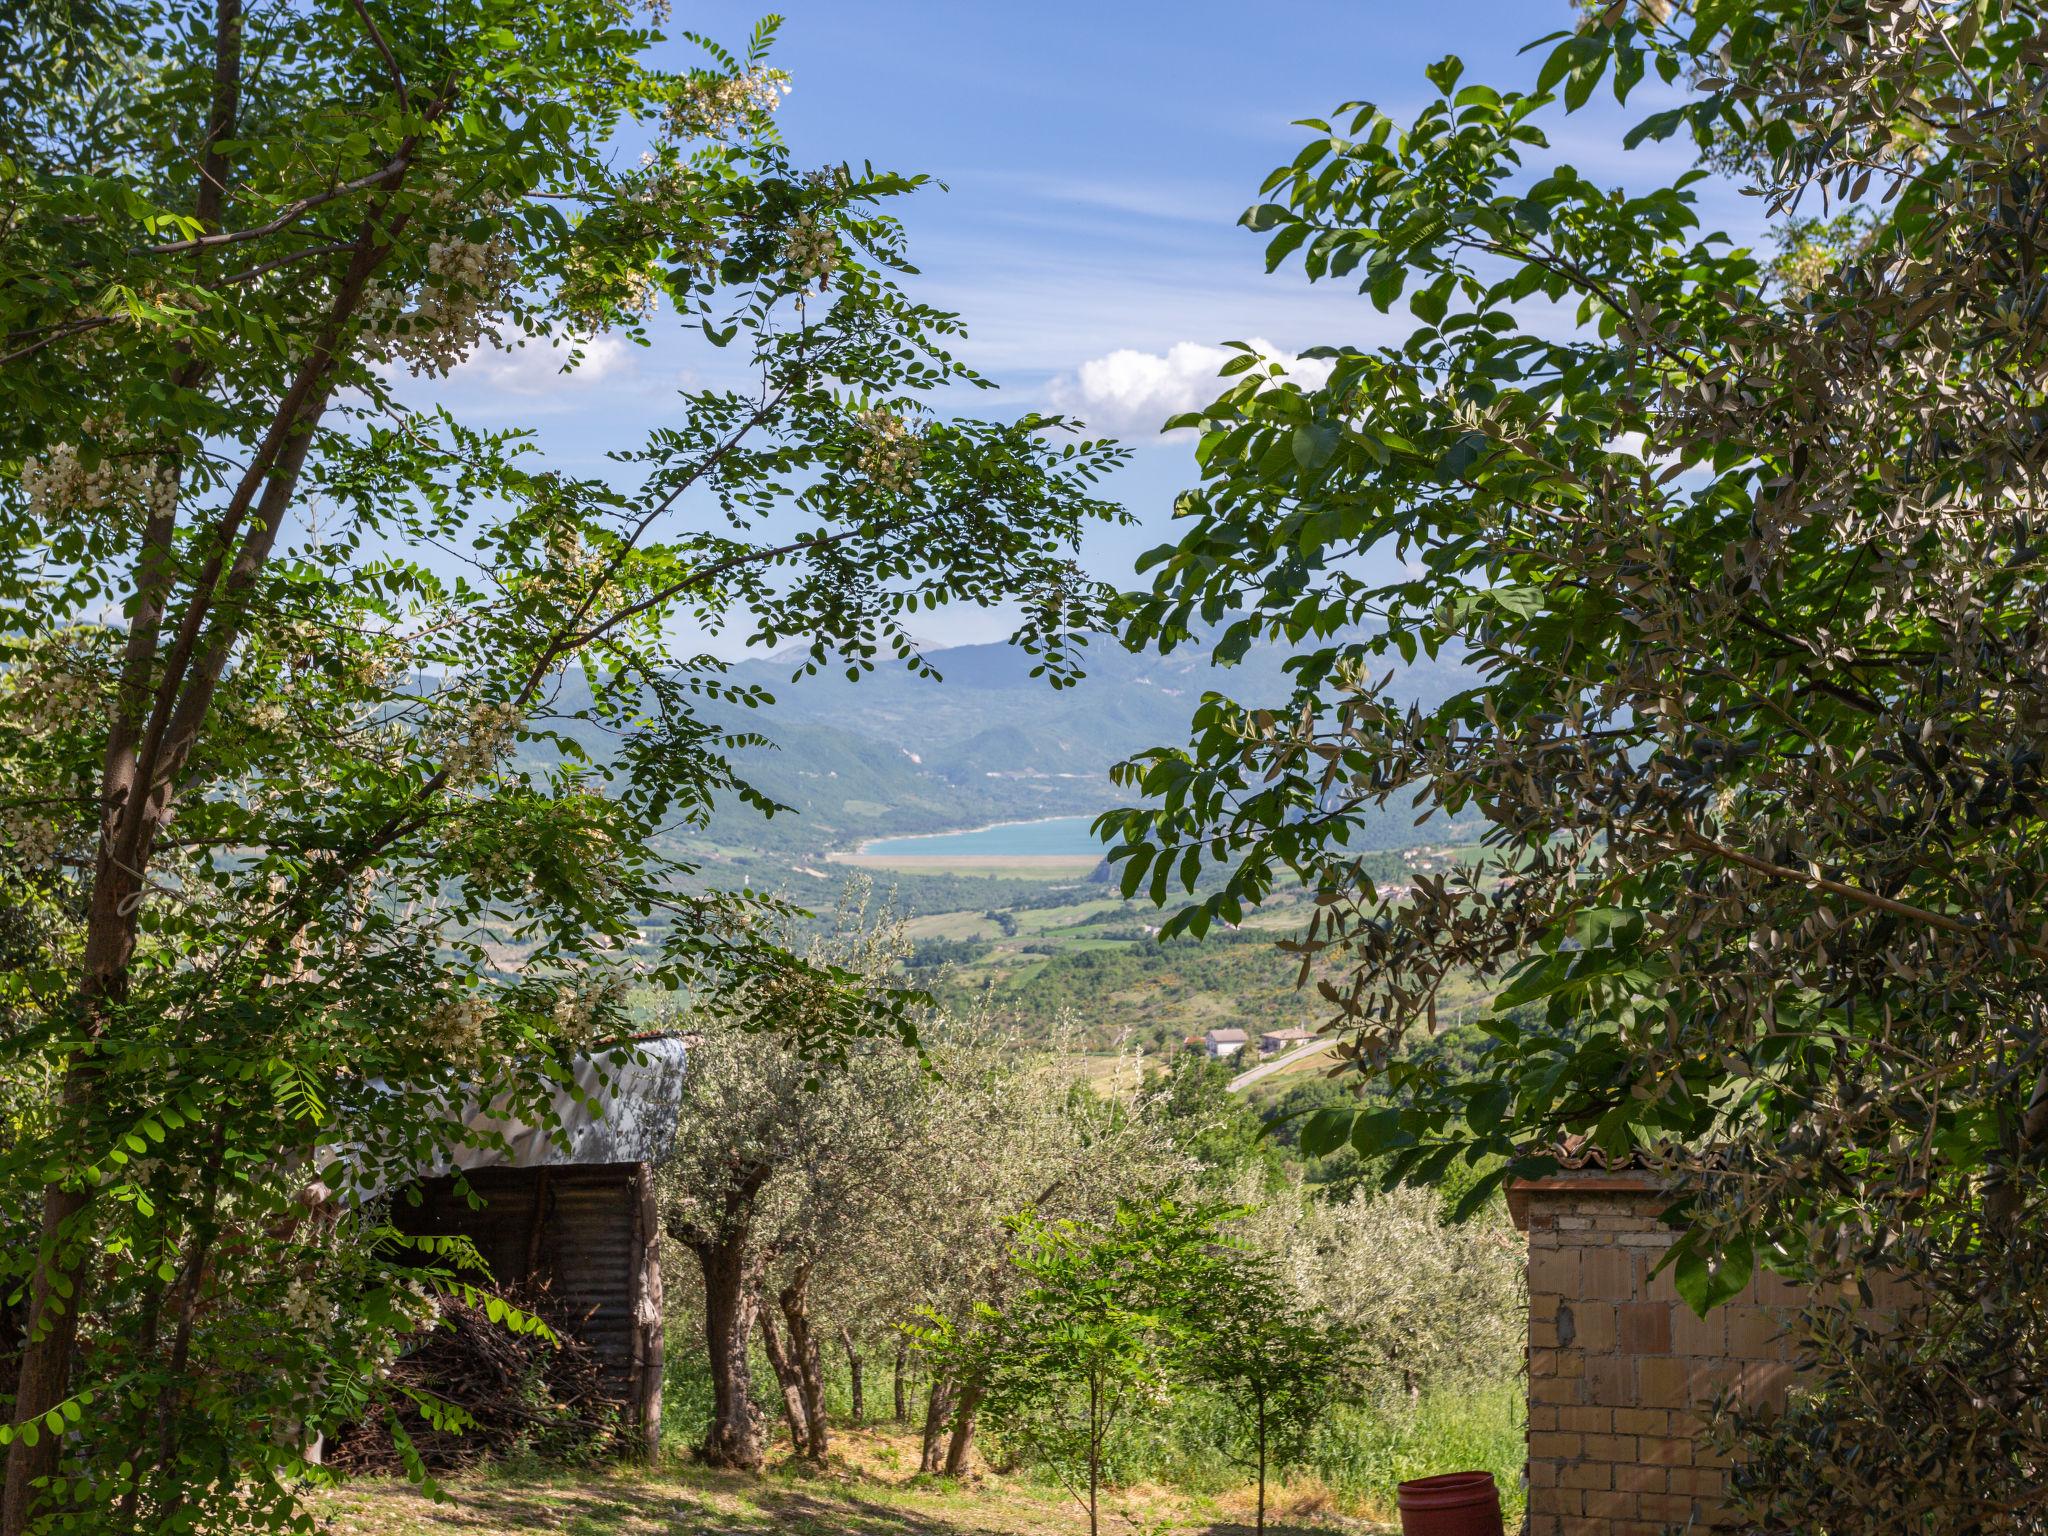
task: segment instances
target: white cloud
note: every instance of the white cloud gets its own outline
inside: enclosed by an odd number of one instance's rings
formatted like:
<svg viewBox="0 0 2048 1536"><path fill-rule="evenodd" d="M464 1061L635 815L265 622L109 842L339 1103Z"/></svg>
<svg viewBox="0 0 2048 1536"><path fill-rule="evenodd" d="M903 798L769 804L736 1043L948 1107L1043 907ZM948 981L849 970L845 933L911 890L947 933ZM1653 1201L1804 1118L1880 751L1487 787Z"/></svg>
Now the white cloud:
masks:
<svg viewBox="0 0 2048 1536"><path fill-rule="evenodd" d="M1124 434L1157 433L1168 418L1212 402L1226 385L1217 375L1225 362L1242 354L1233 349L1183 341L1158 354L1125 347L1089 360L1070 373L1056 377L1047 388L1050 400L1059 411L1081 418L1091 430ZM1269 342L1254 337L1250 344L1267 356L1289 361L1288 375L1308 388L1318 385L1328 377L1331 365L1321 360L1295 360Z"/></svg>
<svg viewBox="0 0 2048 1536"><path fill-rule="evenodd" d="M510 345L504 351L488 345L481 347L450 375L450 382L472 389L529 398L549 395L566 388L586 387L609 378L628 376L636 370L635 347L615 336L597 336L584 344L582 361L569 373L561 371L570 358L570 347L513 332L505 338Z"/></svg>

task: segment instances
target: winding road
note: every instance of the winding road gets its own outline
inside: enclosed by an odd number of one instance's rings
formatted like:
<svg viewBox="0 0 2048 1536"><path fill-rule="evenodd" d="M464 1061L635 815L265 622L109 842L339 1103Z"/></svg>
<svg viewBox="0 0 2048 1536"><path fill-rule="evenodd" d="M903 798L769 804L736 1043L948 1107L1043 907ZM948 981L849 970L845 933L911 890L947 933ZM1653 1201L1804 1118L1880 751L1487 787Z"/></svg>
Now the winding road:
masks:
<svg viewBox="0 0 2048 1536"><path fill-rule="evenodd" d="M1226 1087L1229 1092L1236 1093L1293 1064L1326 1051L1337 1042L1333 1037L1318 1040L1262 1062L1234 1077Z"/></svg>

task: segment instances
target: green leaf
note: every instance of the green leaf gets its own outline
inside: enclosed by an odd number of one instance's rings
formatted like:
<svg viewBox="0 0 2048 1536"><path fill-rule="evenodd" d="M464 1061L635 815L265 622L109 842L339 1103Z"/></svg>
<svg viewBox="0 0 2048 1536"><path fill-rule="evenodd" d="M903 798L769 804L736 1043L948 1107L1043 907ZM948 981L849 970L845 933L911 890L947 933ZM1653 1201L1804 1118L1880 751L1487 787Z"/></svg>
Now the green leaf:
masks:
<svg viewBox="0 0 2048 1536"><path fill-rule="evenodd" d="M1403 1114L1398 1108L1382 1107L1361 1112L1356 1115L1350 1131L1351 1146L1361 1157L1370 1160L1391 1151L1414 1144L1414 1136L1403 1129Z"/></svg>
<svg viewBox="0 0 2048 1536"><path fill-rule="evenodd" d="M1738 1295L1747 1287L1754 1273L1754 1253L1751 1241L1745 1233L1727 1241L1714 1256L1701 1251L1689 1234L1670 1255L1676 1291L1697 1316L1705 1317L1711 1310Z"/></svg>
<svg viewBox="0 0 2048 1536"><path fill-rule="evenodd" d="M1628 909L1610 906L1584 909L1573 916L1571 932L1573 939L1584 948L1619 947L1632 943L1645 929L1642 913Z"/></svg>
<svg viewBox="0 0 2048 1536"><path fill-rule="evenodd" d="M1348 1106L1328 1106L1317 1111L1304 1125L1299 1140L1302 1153L1312 1158L1325 1156L1343 1146L1351 1134L1356 1112Z"/></svg>
<svg viewBox="0 0 2048 1536"><path fill-rule="evenodd" d="M1417 291L1410 298L1410 310L1420 319L1432 326L1440 324L1444 318L1456 280L1454 274L1446 273L1424 288Z"/></svg>
<svg viewBox="0 0 2048 1536"><path fill-rule="evenodd" d="M1623 137L1623 148L1632 150L1648 139L1665 140L1684 124L1687 109L1681 107L1655 113L1633 126Z"/></svg>
<svg viewBox="0 0 2048 1536"><path fill-rule="evenodd" d="M1425 75L1443 95L1450 96L1465 67L1460 57L1452 54L1425 68Z"/></svg>
<svg viewBox="0 0 2048 1536"><path fill-rule="evenodd" d="M1450 1220L1455 1223L1463 1222L1482 1208L1493 1196L1510 1174L1512 1165L1505 1164L1484 1174L1468 1187L1453 1207Z"/></svg>
<svg viewBox="0 0 2048 1536"><path fill-rule="evenodd" d="M1335 423L1317 422L1297 427L1292 435L1292 450L1296 463L1304 470L1316 470L1327 464L1334 454L1343 434L1341 426Z"/></svg>

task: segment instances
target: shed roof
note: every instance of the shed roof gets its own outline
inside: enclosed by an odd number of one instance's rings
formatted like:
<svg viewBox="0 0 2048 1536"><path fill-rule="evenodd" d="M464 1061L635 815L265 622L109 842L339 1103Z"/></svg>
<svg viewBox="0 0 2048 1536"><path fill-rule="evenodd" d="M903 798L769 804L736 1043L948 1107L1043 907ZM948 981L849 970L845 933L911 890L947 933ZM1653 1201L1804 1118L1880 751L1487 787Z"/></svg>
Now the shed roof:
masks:
<svg viewBox="0 0 2048 1536"><path fill-rule="evenodd" d="M471 1130L503 1136L507 1148L462 1146L451 1161L460 1168L579 1166L658 1161L669 1149L681 1103L687 1046L679 1036L660 1036L633 1041L635 1059L614 1064L607 1053L578 1055L571 1066L578 1097L559 1089L552 1104L568 1144L564 1148L544 1127L499 1117L495 1103L466 1107L462 1123Z"/></svg>

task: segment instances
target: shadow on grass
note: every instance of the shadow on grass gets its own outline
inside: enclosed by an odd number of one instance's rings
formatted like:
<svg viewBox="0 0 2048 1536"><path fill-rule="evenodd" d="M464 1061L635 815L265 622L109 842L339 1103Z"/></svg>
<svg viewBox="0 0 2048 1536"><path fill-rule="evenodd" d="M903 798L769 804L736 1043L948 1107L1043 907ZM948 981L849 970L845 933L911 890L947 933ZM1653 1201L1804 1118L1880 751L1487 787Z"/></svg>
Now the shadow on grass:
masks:
<svg viewBox="0 0 2048 1536"><path fill-rule="evenodd" d="M564 1536L967 1536L1078 1536L1086 1530L1085 1513L1073 1503L1019 1499L1015 1491L923 1479L879 1484L839 1466L809 1474L784 1469L762 1476L671 1465L636 1474L596 1474L586 1479L550 1473L502 1473L452 1488L453 1502L436 1505L425 1519L373 1526L376 1532L404 1536L431 1531L452 1536L500 1536L544 1530ZM1250 1520L1187 1508L1119 1511L1113 1503L1104 1509L1103 1530L1125 1536L1158 1530L1178 1536L1253 1536ZM1268 1520L1268 1536L1332 1536L1333 1531L1384 1531L1389 1527L1293 1514Z"/></svg>

